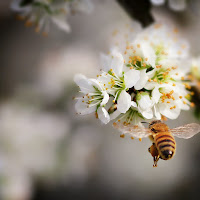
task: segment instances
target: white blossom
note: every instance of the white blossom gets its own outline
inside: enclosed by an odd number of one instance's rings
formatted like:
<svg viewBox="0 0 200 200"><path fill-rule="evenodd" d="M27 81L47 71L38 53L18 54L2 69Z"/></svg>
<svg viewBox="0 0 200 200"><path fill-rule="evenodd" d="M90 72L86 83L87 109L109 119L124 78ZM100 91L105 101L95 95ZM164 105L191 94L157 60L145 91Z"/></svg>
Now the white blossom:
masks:
<svg viewBox="0 0 200 200"><path fill-rule="evenodd" d="M49 32L49 28L51 23L55 24L57 27L64 31L68 33L71 29L67 21L68 16L73 13L80 12L89 13L92 11L93 7L92 2L89 0L56 0L34 0L26 2L27 1L21 0L13 0L12 4L11 5L11 9L19 14L18 17L20 19L26 20L25 26L30 26L34 25L36 26L35 31L37 32L41 32L45 35Z"/></svg>
<svg viewBox="0 0 200 200"><path fill-rule="evenodd" d="M79 97L77 102L75 106L76 112L82 115L89 114L94 112L98 112L96 113L99 114L99 118L105 124L109 122L109 115L108 115L106 110L102 107L108 102L109 98L109 96L106 90L100 82L95 79L88 79L83 75L79 74L74 77L74 80L79 87L80 88L80 92L83 93L83 96Z"/></svg>
<svg viewBox="0 0 200 200"><path fill-rule="evenodd" d="M182 11L186 9L187 5L187 0L168 0L167 2L170 9L174 10L175 11ZM150 0L152 4L156 6L160 6L165 4L166 0Z"/></svg>
<svg viewBox="0 0 200 200"><path fill-rule="evenodd" d="M106 91L110 98L113 98L112 104L108 107L105 102L104 107L105 109L98 112L103 119L116 120L121 123L142 126L141 122L148 121L155 119L161 119L162 116L171 119L176 119L182 110L188 110L190 103L187 97L189 95L187 90L188 84L184 81L184 77L188 72L188 67L190 63L189 58L189 44L179 36L177 29L165 26L165 25L158 23L142 31L133 37L129 36L121 39L111 50L109 55L101 54L102 68L97 76L96 82L104 88L99 89L99 93L98 102L93 103L94 107L85 104L85 113L82 109L82 114L85 114L95 112L99 107L102 108L101 103L103 99L102 91ZM86 80L92 94L94 88L91 87L91 80ZM83 105L79 99L76 106L79 105ZM77 83L80 87L81 91L83 91L81 85ZM91 95L89 95L88 99L91 99ZM133 33L130 30L130 35ZM101 105L98 107L95 105Z"/></svg>

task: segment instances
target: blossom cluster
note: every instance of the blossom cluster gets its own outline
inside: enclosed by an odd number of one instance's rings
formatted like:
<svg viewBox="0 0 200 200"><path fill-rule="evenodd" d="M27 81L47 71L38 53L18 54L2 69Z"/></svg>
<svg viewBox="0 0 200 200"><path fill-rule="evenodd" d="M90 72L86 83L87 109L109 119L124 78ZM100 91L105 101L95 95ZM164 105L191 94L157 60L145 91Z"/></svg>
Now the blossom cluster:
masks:
<svg viewBox="0 0 200 200"><path fill-rule="evenodd" d="M80 91L83 95L79 97L75 106L77 113L83 115L95 112L97 117L105 124L114 119L121 123L142 126L142 122L151 120L164 118L175 119L179 116L181 110L188 110L191 104L187 97L189 93L187 89L190 86L184 81L184 77L188 71L189 64L188 59L189 46L187 42L179 37L177 28L169 28L161 24L155 24L132 37L133 33L130 29L129 36L125 35L124 39L116 43L107 56L104 54L101 55L102 65L101 73L97 75L97 79L89 79L80 74L76 75L74 79L76 83L80 88Z"/></svg>
<svg viewBox="0 0 200 200"><path fill-rule="evenodd" d="M93 6L90 0L13 0L12 4L11 5L11 9L18 13L19 13L18 18L18 19L22 20L26 20L25 24L26 26L30 26L34 25L36 26L35 31L38 32L42 31L43 35L46 35L49 31L50 23L52 22L57 25L60 29L66 32L70 32L70 27L68 23L67 22L67 18L68 16L77 12L82 12L87 13L91 12Z"/></svg>
<svg viewBox="0 0 200 200"><path fill-rule="evenodd" d="M200 118L200 103L199 105L200 99L200 57L196 57L198 58L193 58L192 63L191 61L191 66L190 73L188 75L188 79L189 79L191 83L191 87L190 89L192 96L191 98L195 105L195 115L199 120Z"/></svg>
<svg viewBox="0 0 200 200"><path fill-rule="evenodd" d="M187 5L188 2L185 0L168 0L167 2L169 6L169 8L175 11L182 11L186 9ZM153 5L158 6L164 5L166 2L166 0L150 0Z"/></svg>

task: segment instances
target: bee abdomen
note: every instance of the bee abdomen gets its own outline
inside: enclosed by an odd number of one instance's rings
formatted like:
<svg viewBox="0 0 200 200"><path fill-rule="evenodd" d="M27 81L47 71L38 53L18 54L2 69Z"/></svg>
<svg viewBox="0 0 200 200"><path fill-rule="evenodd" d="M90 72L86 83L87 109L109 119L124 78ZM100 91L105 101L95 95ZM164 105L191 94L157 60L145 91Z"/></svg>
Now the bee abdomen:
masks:
<svg viewBox="0 0 200 200"><path fill-rule="evenodd" d="M173 136L169 133L165 132L166 133L162 133L155 136L157 137L154 138L156 146L162 159L167 160L171 158L172 158L172 157L175 153L176 144Z"/></svg>

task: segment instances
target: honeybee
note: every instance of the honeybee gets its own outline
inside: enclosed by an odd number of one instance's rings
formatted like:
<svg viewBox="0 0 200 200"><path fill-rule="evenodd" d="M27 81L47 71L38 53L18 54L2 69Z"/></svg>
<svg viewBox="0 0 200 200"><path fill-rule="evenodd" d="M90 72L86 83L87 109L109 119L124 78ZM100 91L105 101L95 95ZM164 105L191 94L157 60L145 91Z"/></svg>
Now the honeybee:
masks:
<svg viewBox="0 0 200 200"><path fill-rule="evenodd" d="M114 123L113 126L125 134L126 133L130 134L133 138L134 137L140 138L149 137L152 142L152 146L148 148L149 153L152 155L153 159L154 162L153 167L157 167L157 163L159 159L168 160L172 158L175 154L176 150L176 143L174 138L173 135L180 138L188 139L192 137L196 134L200 132L200 125L195 123L186 124L186 125L171 129L164 123L160 120L156 120L149 123L149 128L146 128L130 125L131 124L125 125L122 123Z"/></svg>

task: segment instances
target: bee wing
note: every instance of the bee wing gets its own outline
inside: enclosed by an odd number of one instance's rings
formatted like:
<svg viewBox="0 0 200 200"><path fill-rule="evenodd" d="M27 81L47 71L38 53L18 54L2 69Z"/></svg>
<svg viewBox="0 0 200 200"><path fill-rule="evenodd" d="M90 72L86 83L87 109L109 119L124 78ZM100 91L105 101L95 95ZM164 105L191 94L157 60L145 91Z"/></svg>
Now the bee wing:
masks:
<svg viewBox="0 0 200 200"><path fill-rule="evenodd" d="M191 124L186 124L186 125L171 129L172 134L177 137L181 138L188 139L192 137L196 134L200 132L200 125L195 123L189 123Z"/></svg>
<svg viewBox="0 0 200 200"><path fill-rule="evenodd" d="M130 125L125 125L122 123L114 123L113 126L120 131L125 134L127 133L134 137L138 138L142 138L147 137L150 135L151 135L151 131L148 128L140 127L132 125L128 124Z"/></svg>

